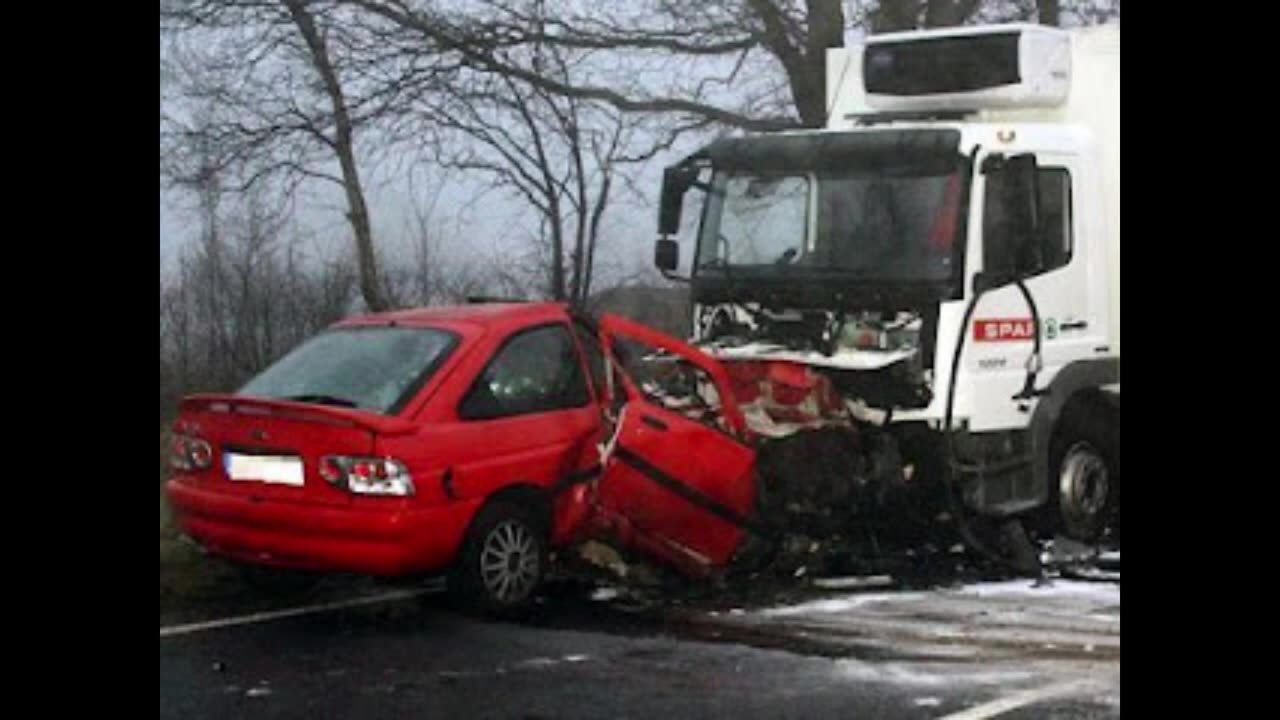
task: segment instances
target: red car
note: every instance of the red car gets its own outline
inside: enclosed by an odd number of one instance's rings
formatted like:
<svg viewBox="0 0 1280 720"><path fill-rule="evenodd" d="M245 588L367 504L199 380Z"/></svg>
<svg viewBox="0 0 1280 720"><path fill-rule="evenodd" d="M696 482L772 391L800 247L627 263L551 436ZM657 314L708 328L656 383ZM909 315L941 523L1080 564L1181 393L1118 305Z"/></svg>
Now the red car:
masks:
<svg viewBox="0 0 1280 720"><path fill-rule="evenodd" d="M252 566L399 577L449 570L449 587L487 610L500 612L524 606L545 574L548 548L593 536L639 550L691 574L702 574L731 562L755 522L755 455L723 369L716 361L684 343L618 317L604 315L598 324L558 303L478 305L394 312L344 321L296 348L234 394L184 398L175 426L169 496L183 530L212 553ZM708 376L722 402L703 422L661 406L622 371L613 346L620 339L659 348Z"/></svg>

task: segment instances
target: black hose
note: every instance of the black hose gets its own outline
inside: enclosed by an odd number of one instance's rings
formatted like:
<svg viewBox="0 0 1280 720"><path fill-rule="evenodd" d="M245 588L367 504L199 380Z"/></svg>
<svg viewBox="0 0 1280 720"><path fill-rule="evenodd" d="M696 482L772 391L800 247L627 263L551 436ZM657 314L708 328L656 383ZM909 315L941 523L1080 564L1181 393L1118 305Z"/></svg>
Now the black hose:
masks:
<svg viewBox="0 0 1280 720"><path fill-rule="evenodd" d="M1041 393L1035 389L1035 383L1041 361L1041 325L1038 307L1023 280L1019 278L1015 283L1029 306L1032 314L1034 338L1034 344L1033 355L1028 367L1026 378L1023 389L1011 399L1018 400L1030 399Z"/></svg>
<svg viewBox="0 0 1280 720"><path fill-rule="evenodd" d="M987 558L1016 571L1022 570L1016 564L1003 556L992 551L974 535L965 517L965 510L955 496L954 473L958 471L981 472L991 468L979 463L965 463L959 460L955 445L955 433L952 428L955 393L960 360L970 320L978 302L986 290L977 288L965 309L952 359L944 417L943 430L947 438L948 463L950 470L944 477L948 506L956 519L957 527L964 541ZM1023 390L1012 398L1016 400L1033 398L1040 393L1034 389L1041 349L1040 320L1037 304L1022 280L1018 278L1015 282L1031 309L1034 335L1033 359L1029 366ZM1004 463L1010 468L1031 462L1029 457L1015 462Z"/></svg>
<svg viewBox="0 0 1280 720"><path fill-rule="evenodd" d="M960 461L955 446L955 433L952 428L954 401L961 355L968 327L977 304L985 292L985 288L975 287L974 294L967 305L959 328L956 346L953 352L944 417L943 431L947 439L948 471L944 475L944 483L948 504L962 538L968 545L984 556L1016 571L1020 570L1012 561L992 551L973 534L965 515L965 510L957 499L955 491L955 474L960 471L980 472L985 468L980 464L967 464ZM1035 357L1039 358L1040 346L1039 315L1037 306L1020 278L1016 283L1031 307L1035 335L1034 344ZM970 168L974 166L981 146L975 146L970 156ZM1033 387L1035 374L1029 367L1029 376L1023 392L1027 393L1027 387Z"/></svg>
<svg viewBox="0 0 1280 720"><path fill-rule="evenodd" d="M1012 569L1018 570L1008 559L992 551L975 536L965 517L965 511L956 498L954 473L958 470L974 470L978 466L966 466L959 461L955 446L955 432L951 429L958 368L967 329L977 303L984 293L982 289L976 289L973 297L966 306L952 359L944 417L943 431L947 438L947 445L949 472L944 474L944 483L948 504L962 538L968 545L987 558Z"/></svg>

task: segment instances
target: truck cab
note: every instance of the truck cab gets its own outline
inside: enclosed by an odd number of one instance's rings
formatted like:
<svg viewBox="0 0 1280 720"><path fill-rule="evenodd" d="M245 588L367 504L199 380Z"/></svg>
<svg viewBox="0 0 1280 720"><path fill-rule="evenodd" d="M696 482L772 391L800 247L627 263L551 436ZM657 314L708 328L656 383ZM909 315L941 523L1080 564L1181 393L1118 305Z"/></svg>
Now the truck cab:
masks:
<svg viewBox="0 0 1280 720"><path fill-rule="evenodd" d="M826 426L883 439L861 447L890 448L896 458L884 481L905 486L918 468L932 467L936 477L915 479L961 498L967 510L993 520L1049 517L1046 526L1080 539L1097 540L1118 510L1119 258L1119 25L1067 30L1016 24L899 33L869 37L863 46L829 50L827 128L716 140L665 172L655 261L666 274L677 270L678 236L692 237L686 252L694 306L694 342L743 379L740 401L757 427L781 439ZM778 392L783 372L807 379L808 394ZM700 213L681 220L686 196L700 200Z"/></svg>

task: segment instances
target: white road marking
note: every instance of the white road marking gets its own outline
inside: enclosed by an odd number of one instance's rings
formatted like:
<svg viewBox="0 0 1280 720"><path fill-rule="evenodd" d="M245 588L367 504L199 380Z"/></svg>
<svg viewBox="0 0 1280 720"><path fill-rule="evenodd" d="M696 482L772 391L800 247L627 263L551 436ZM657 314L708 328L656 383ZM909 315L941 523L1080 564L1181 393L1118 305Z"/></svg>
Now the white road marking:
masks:
<svg viewBox="0 0 1280 720"><path fill-rule="evenodd" d="M1070 694L1093 683L1089 680L1076 680L1046 686L1017 693L969 708L962 711L944 716L938 720L984 720L1035 703Z"/></svg>
<svg viewBox="0 0 1280 720"><path fill-rule="evenodd" d="M417 589L413 590L397 591L377 595L336 602L292 608L200 622L164 627L160 627L160 638L199 632L233 626L266 622L288 617L327 612L352 607L397 601L436 592L436 589Z"/></svg>

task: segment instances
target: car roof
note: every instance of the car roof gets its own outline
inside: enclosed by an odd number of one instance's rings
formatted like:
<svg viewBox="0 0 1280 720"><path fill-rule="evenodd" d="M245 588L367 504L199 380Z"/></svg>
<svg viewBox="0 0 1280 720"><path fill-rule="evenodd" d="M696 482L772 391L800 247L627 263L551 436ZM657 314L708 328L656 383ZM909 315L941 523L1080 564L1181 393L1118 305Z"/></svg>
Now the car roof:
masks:
<svg viewBox="0 0 1280 720"><path fill-rule="evenodd" d="M517 326L531 323L564 320L567 316L567 304L559 302L533 302L529 303L493 302L453 306L441 306L399 310L362 316L341 321L338 326L393 324L416 326L445 326L457 323L463 323L482 327L486 330Z"/></svg>

